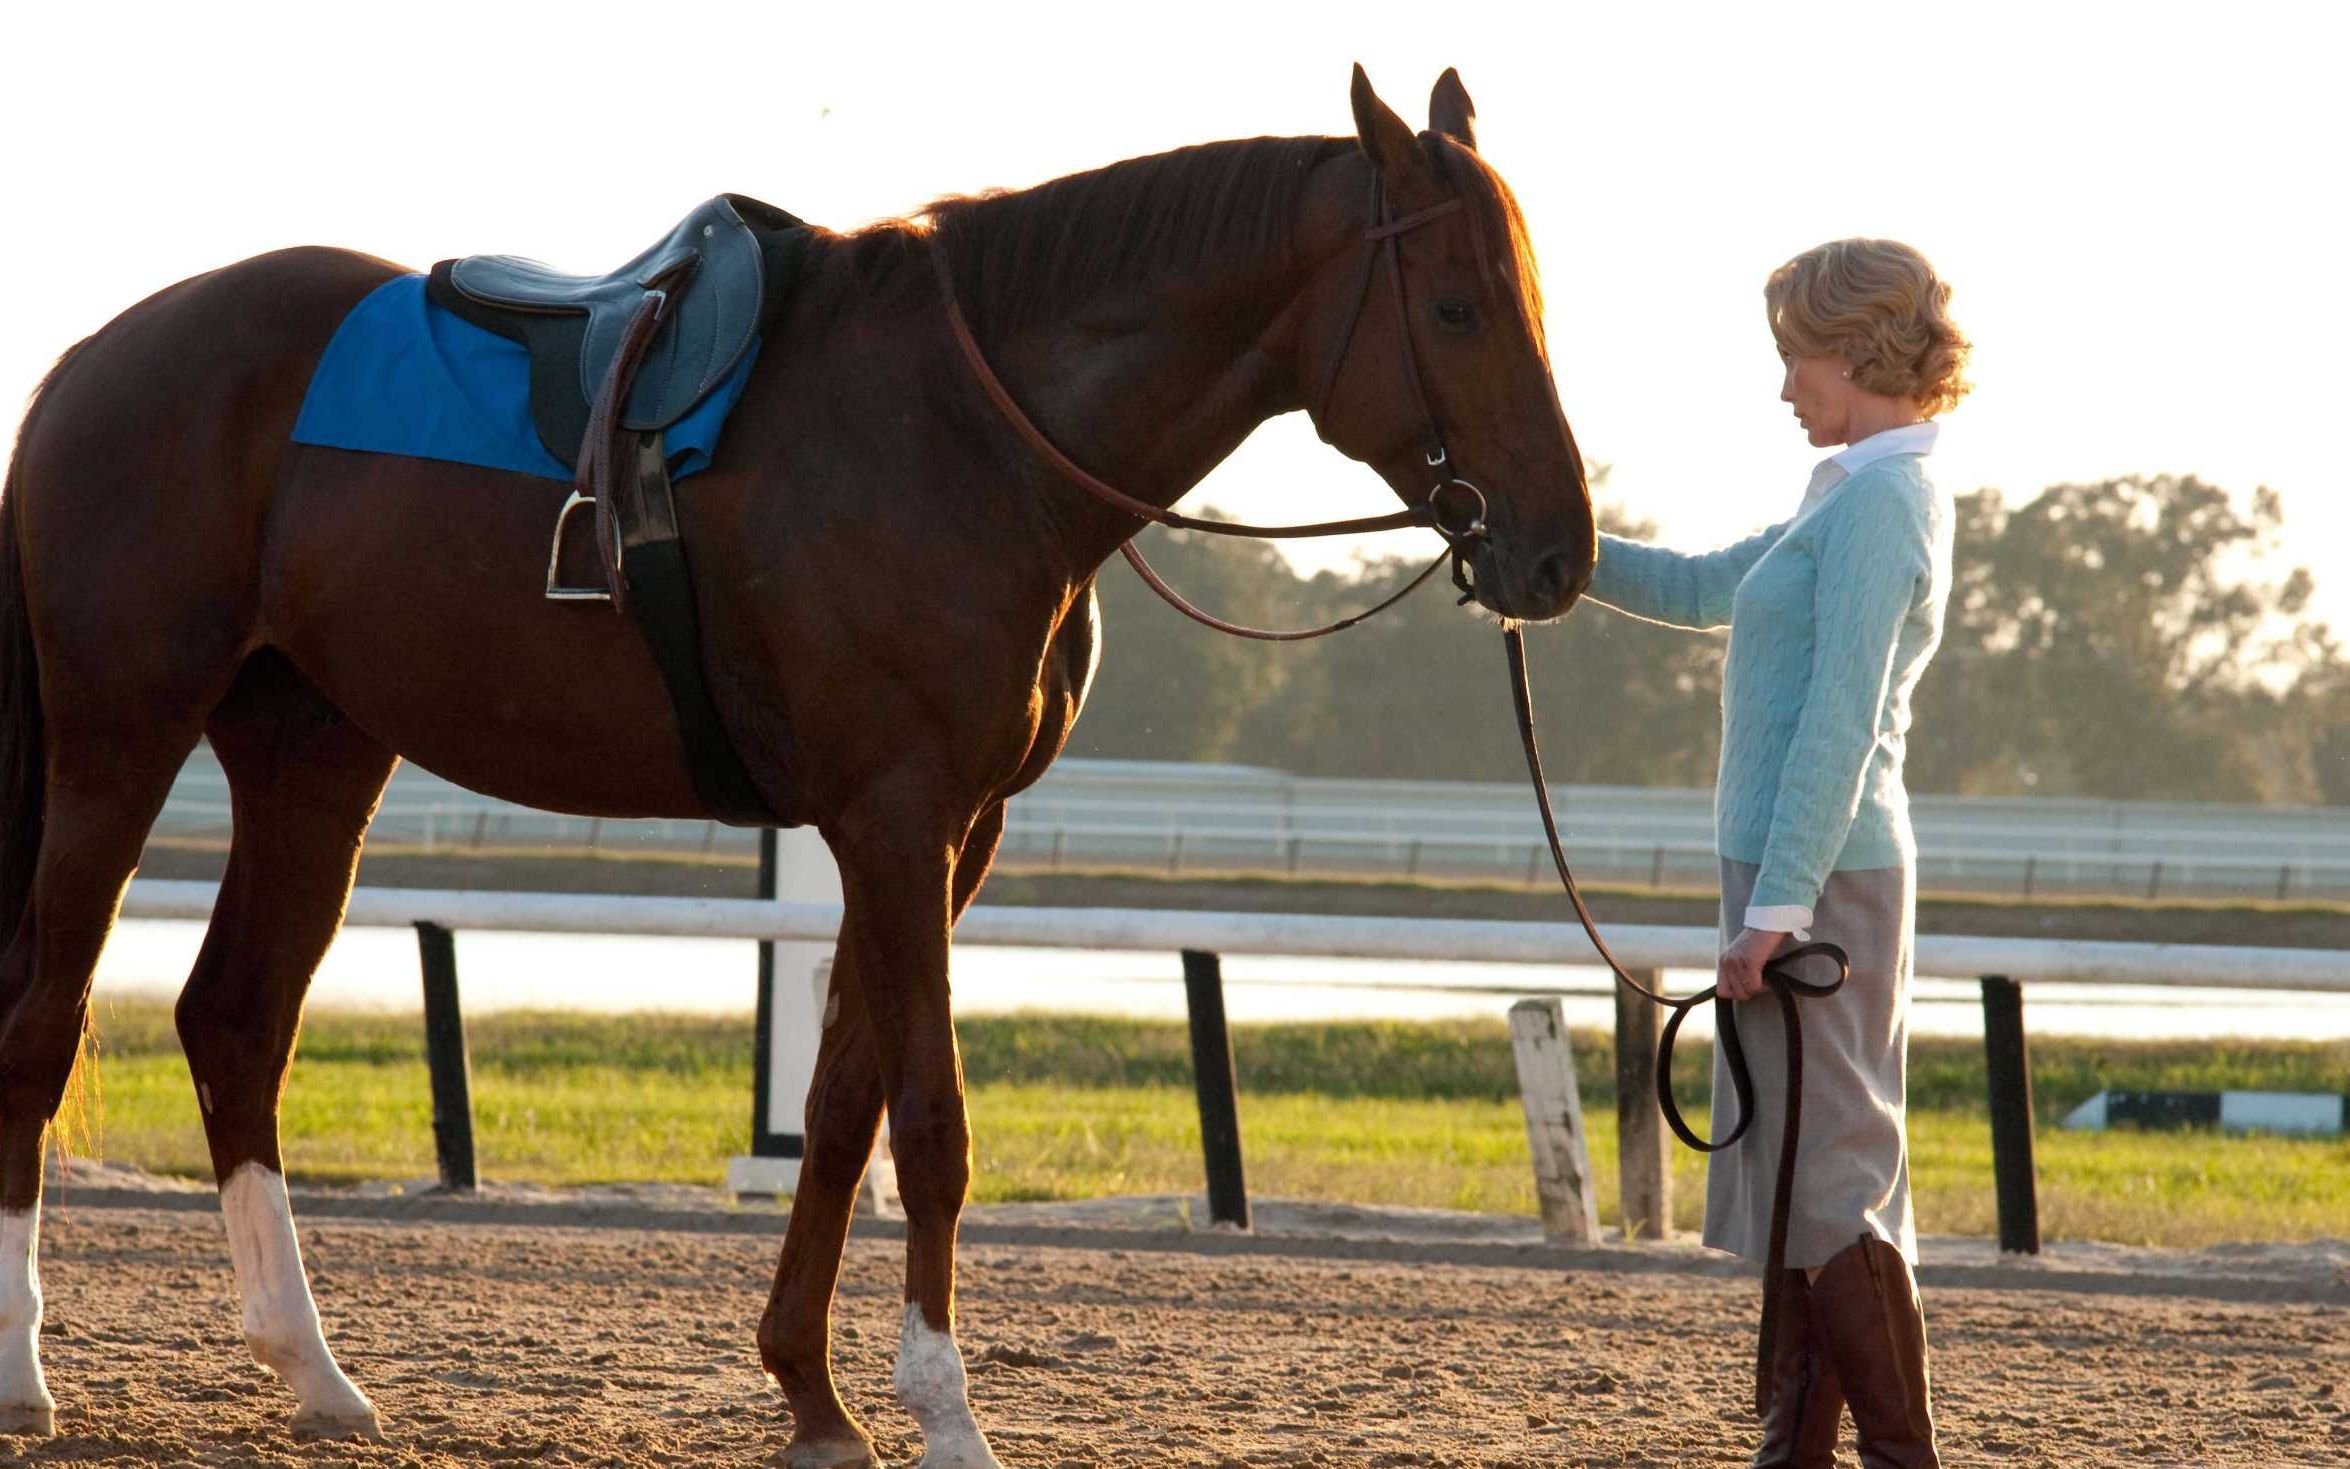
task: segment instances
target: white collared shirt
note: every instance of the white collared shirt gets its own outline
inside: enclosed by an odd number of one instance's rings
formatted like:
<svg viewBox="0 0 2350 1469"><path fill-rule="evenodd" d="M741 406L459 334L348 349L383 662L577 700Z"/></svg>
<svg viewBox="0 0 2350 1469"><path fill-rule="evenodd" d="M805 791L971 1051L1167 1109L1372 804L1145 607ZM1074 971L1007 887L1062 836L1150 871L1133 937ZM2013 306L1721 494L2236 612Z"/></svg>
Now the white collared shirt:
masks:
<svg viewBox="0 0 2350 1469"><path fill-rule="evenodd" d="M1808 512L1836 486L1869 465L1888 457L1905 454L1928 455L1933 451L1939 435L1939 424L1929 420L1877 432L1818 463L1811 476L1797 514Z"/></svg>
<svg viewBox="0 0 2350 1469"><path fill-rule="evenodd" d="M1837 486L1867 466L1885 458L1903 454L1928 455L1933 451L1939 436L1939 425L1930 420L1885 430L1869 436L1820 462L1812 473L1797 514L1807 514ZM1798 943L1809 941L1813 910L1801 905L1748 906L1744 926L1761 931L1791 933Z"/></svg>

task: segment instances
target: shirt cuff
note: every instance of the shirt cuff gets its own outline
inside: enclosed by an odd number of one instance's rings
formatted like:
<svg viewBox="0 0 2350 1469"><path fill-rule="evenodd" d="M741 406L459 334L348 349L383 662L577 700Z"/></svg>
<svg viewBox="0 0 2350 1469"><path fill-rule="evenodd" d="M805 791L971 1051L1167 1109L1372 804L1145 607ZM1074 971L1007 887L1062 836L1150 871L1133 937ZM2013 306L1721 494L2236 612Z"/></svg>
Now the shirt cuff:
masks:
<svg viewBox="0 0 2350 1469"><path fill-rule="evenodd" d="M1745 910L1744 923L1746 927L1760 931L1790 933L1799 942L1808 942L1811 938L1809 931L1814 916L1811 908L1800 905L1777 905L1773 906L1750 906Z"/></svg>

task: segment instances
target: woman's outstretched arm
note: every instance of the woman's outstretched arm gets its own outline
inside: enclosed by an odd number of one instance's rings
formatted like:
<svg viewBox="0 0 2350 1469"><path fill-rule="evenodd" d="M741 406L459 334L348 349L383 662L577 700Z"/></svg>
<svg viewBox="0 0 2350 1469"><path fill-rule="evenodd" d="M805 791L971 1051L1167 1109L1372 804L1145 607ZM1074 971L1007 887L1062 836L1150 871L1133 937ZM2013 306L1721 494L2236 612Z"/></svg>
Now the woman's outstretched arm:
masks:
<svg viewBox="0 0 2350 1469"><path fill-rule="evenodd" d="M1735 589L1752 567L1787 530L1786 521L1715 551L1691 554L1603 533L1589 598L1638 619L1681 628L1704 629L1728 625Z"/></svg>

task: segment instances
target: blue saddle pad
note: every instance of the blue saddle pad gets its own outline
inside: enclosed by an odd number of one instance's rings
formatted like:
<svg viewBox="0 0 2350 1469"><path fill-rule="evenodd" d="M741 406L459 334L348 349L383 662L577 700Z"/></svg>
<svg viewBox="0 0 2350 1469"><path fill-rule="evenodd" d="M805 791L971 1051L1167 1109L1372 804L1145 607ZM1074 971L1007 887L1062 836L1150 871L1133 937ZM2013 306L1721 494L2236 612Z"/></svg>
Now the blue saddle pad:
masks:
<svg viewBox="0 0 2350 1469"><path fill-rule="evenodd" d="M466 321L427 301L423 274L397 276L369 294L343 320L314 372L292 435L293 442L470 464L571 482L574 472L543 445L534 426L530 401L530 359L525 346ZM672 478L680 478L709 466L723 425L745 385L761 344L755 338L739 364L688 413L664 432Z"/></svg>

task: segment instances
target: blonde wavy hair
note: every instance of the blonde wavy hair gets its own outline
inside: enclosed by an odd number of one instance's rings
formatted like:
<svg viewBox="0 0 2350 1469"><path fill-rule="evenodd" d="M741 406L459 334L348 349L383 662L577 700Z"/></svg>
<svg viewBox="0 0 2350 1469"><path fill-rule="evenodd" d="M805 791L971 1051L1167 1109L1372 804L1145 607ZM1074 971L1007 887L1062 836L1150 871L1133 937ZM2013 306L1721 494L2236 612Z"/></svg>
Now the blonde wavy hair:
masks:
<svg viewBox="0 0 2350 1469"><path fill-rule="evenodd" d="M1936 416L1954 406L1972 387L1962 376L1971 347L1947 311L1951 290L1915 248L1890 240L1856 238L1829 242L1799 254L1772 272L1764 288L1769 322L1780 349L1794 357L1836 356L1849 365L1854 383L1869 392L1918 400L1926 416Z"/></svg>

